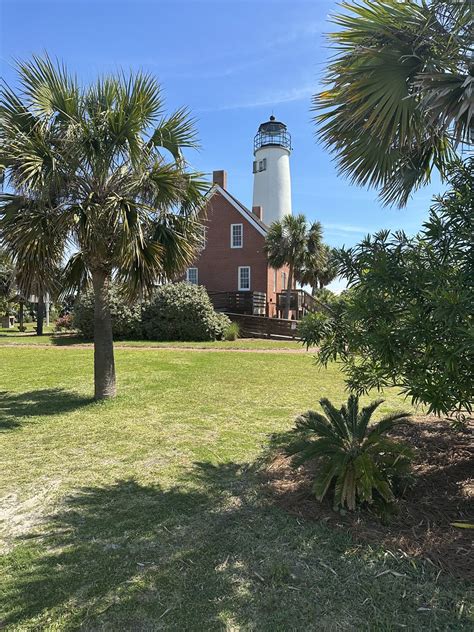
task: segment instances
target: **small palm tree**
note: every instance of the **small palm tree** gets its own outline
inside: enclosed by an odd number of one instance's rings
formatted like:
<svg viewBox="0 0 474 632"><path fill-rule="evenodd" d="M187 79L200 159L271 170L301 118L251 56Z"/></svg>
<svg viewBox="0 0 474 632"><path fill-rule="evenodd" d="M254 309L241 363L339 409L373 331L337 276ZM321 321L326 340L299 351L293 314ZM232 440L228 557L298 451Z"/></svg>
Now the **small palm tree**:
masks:
<svg viewBox="0 0 474 632"><path fill-rule="evenodd" d="M207 187L198 174L188 171L182 151L196 146L194 123L184 108L166 118L160 86L152 77L141 73L125 76L121 74L99 79L92 86L81 87L62 65L52 63L50 59L34 57L31 62L17 64L21 89L18 94L5 85L0 91L0 168L13 192L0 196L0 238L14 257L23 292L41 295L58 281L57 271L67 257L63 282L66 290L91 282L94 292L95 309L94 362L95 399L114 397L116 390L111 317L108 302L108 288L113 278L122 283L130 299L148 293L160 279L170 278L179 273L192 261L200 245L202 234L199 215L204 203L203 192Z"/></svg>
<svg viewBox="0 0 474 632"><path fill-rule="evenodd" d="M401 2L397 0L362 0L355 2L341 2L344 11L332 17L337 30L329 36L335 53L324 78L327 89L313 97L320 137L328 148L336 154L341 173L348 175L355 184L378 187L384 203L405 205L411 193L428 182L434 167L444 176L458 143L472 144L474 125L474 66L472 54L472 2L434 0Z"/></svg>
<svg viewBox="0 0 474 632"><path fill-rule="evenodd" d="M354 510L359 503L372 503L377 500L381 505L392 503L394 499L394 484L408 475L410 459L410 452L409 448L386 437L386 433L396 425L407 421L409 414L402 412L386 416L370 427L371 417L383 400L378 400L359 410L358 396L351 395L346 405L337 410L327 398L320 399L320 403L325 415L318 412L309 411L297 418L295 431L301 438L288 448L288 453L293 456L293 463L295 468L309 460L315 461L317 467L313 490L318 500L322 500L330 489L334 489L334 507Z"/></svg>
<svg viewBox="0 0 474 632"><path fill-rule="evenodd" d="M314 223L309 229L304 214L299 214L295 216L287 215L281 220L272 223L267 234L265 249L269 264L276 269L288 265L288 273L284 317L289 318L291 295L295 280L299 278L309 247L317 249L318 224L320 233L320 223Z"/></svg>

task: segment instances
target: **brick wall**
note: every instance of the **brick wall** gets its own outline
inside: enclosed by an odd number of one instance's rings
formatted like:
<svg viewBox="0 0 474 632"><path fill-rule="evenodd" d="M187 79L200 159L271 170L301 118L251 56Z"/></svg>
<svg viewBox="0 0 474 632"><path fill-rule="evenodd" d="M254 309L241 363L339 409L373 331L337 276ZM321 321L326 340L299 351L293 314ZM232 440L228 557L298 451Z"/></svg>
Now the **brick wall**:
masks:
<svg viewBox="0 0 474 632"><path fill-rule="evenodd" d="M206 287L209 292L228 291L238 291L238 266L251 266L251 291L265 292L267 296L268 310L268 316L276 315L275 307L276 303L274 270L268 266L267 260L264 250L265 238L258 231L220 192L216 191L210 200L207 209L205 222L207 238L206 246L192 266L198 268L198 284ZM242 224L243 234L243 248L231 248L231 224ZM286 267L276 271L276 292L280 292L287 287L282 287L282 271L288 272Z"/></svg>
<svg viewBox="0 0 474 632"><path fill-rule="evenodd" d="M207 218L205 222L207 230L207 245L193 265L198 268L198 282L210 291L238 291L238 266L251 266L251 291L267 292L267 262L264 250L264 237L217 191L212 197L207 208ZM243 232L243 248L231 248L231 224L242 224Z"/></svg>

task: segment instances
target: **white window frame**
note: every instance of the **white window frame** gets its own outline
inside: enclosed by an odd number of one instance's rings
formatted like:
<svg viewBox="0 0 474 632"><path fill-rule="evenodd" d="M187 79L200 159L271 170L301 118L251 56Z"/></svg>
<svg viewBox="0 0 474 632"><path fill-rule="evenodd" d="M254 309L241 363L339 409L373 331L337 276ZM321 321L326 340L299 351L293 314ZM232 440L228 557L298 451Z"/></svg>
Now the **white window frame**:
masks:
<svg viewBox="0 0 474 632"><path fill-rule="evenodd" d="M287 288L287 273L284 271L281 272L282 291L286 290Z"/></svg>
<svg viewBox="0 0 474 632"><path fill-rule="evenodd" d="M207 246L208 236L208 226L204 225L202 227L202 234L201 236L202 240L201 251L205 250Z"/></svg>
<svg viewBox="0 0 474 632"><path fill-rule="evenodd" d="M231 224L230 227L230 247L233 249L242 248L243 246L243 225L242 223L238 223L236 224ZM241 232L240 235L241 239L240 240L240 245L234 245L234 227L240 227Z"/></svg>
<svg viewBox="0 0 474 632"><path fill-rule="evenodd" d="M276 269L274 269L273 272L273 292L276 293L277 291L277 277L278 273Z"/></svg>
<svg viewBox="0 0 474 632"><path fill-rule="evenodd" d="M251 267L249 266L239 266L238 269L238 291L250 291L251 289ZM242 287L241 282L241 271L245 269L248 270L248 287Z"/></svg>
<svg viewBox="0 0 474 632"><path fill-rule="evenodd" d="M191 267L186 270L186 281L189 283L193 284L198 285L198 280L199 282L198 275L198 268L196 267ZM195 270L196 272L196 281L194 282L190 280L190 274L189 274L191 270Z"/></svg>

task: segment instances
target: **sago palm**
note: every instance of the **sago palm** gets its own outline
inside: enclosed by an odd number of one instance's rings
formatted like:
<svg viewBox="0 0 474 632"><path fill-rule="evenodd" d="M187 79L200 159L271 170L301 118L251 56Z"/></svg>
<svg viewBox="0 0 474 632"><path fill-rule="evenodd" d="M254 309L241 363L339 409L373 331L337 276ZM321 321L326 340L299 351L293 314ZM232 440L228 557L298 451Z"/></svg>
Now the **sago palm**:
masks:
<svg viewBox="0 0 474 632"><path fill-rule="evenodd" d="M370 425L372 415L383 400L378 400L359 410L358 396L351 395L348 400L338 411L326 397L319 401L325 414L313 411L309 411L297 418L295 432L300 438L288 448L288 453L293 456L293 463L296 467L311 459L316 465L316 473L313 488L316 498L321 501L331 489L334 493L333 504L335 508L345 508L353 511L358 504L376 502L382 505L391 503L394 499L394 484L408 475L411 452L408 447L387 437L386 433L396 425L407 421L409 414L402 412L386 416L375 424Z"/></svg>
<svg viewBox="0 0 474 632"><path fill-rule="evenodd" d="M458 143L473 143L474 117L474 61L472 55L472 8L470 2L454 2L438 0L403 1L395 0L360 0L341 2L343 11L331 18L338 30L329 36L331 47L335 51L324 78L327 89L314 96L314 110L318 112L316 119L320 138L336 156L341 171L357 184L373 186L379 189L381 198L385 203L405 205L411 193L429 181L434 167L444 176L447 164L453 159Z"/></svg>
<svg viewBox="0 0 474 632"><path fill-rule="evenodd" d="M288 265L288 273L284 317L289 318L291 295L295 280L297 280L304 265L305 258L309 247L317 248L316 240L320 232L320 225L316 221L309 229L304 214L299 214L295 216L287 215L280 220L272 223L267 234L265 248L269 264L276 269Z"/></svg>
<svg viewBox="0 0 474 632"><path fill-rule="evenodd" d="M28 292L37 284L47 288L57 282L57 268L67 259L65 282L67 287L92 283L95 303L94 368L96 399L115 396L115 372L111 320L106 291L112 278L121 282L130 297L144 295L161 279L172 277L189 265L199 247L202 233L198 218L203 202L204 185L199 174L188 171L182 150L197 146L193 122L185 110L179 110L170 116L165 116L160 86L152 77L144 74L116 75L99 79L85 88L61 65L52 63L50 58L34 58L30 62L18 64L19 91L3 86L0 99L0 163L10 191L1 195L0 218L0 238L14 257L23 289Z"/></svg>

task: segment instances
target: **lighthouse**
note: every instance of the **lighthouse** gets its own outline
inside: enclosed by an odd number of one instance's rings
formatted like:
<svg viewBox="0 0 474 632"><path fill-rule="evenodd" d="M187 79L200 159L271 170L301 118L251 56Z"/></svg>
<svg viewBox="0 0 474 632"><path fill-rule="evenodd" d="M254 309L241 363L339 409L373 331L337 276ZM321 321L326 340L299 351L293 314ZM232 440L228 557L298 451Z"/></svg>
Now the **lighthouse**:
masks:
<svg viewBox="0 0 474 632"><path fill-rule="evenodd" d="M269 226L272 222L281 220L284 216L292 213L291 198L290 158L291 148L291 137L285 124L275 120L273 114L268 121L261 124L254 139L254 152L253 171L254 175L253 198L253 207L262 207L262 221Z"/></svg>

